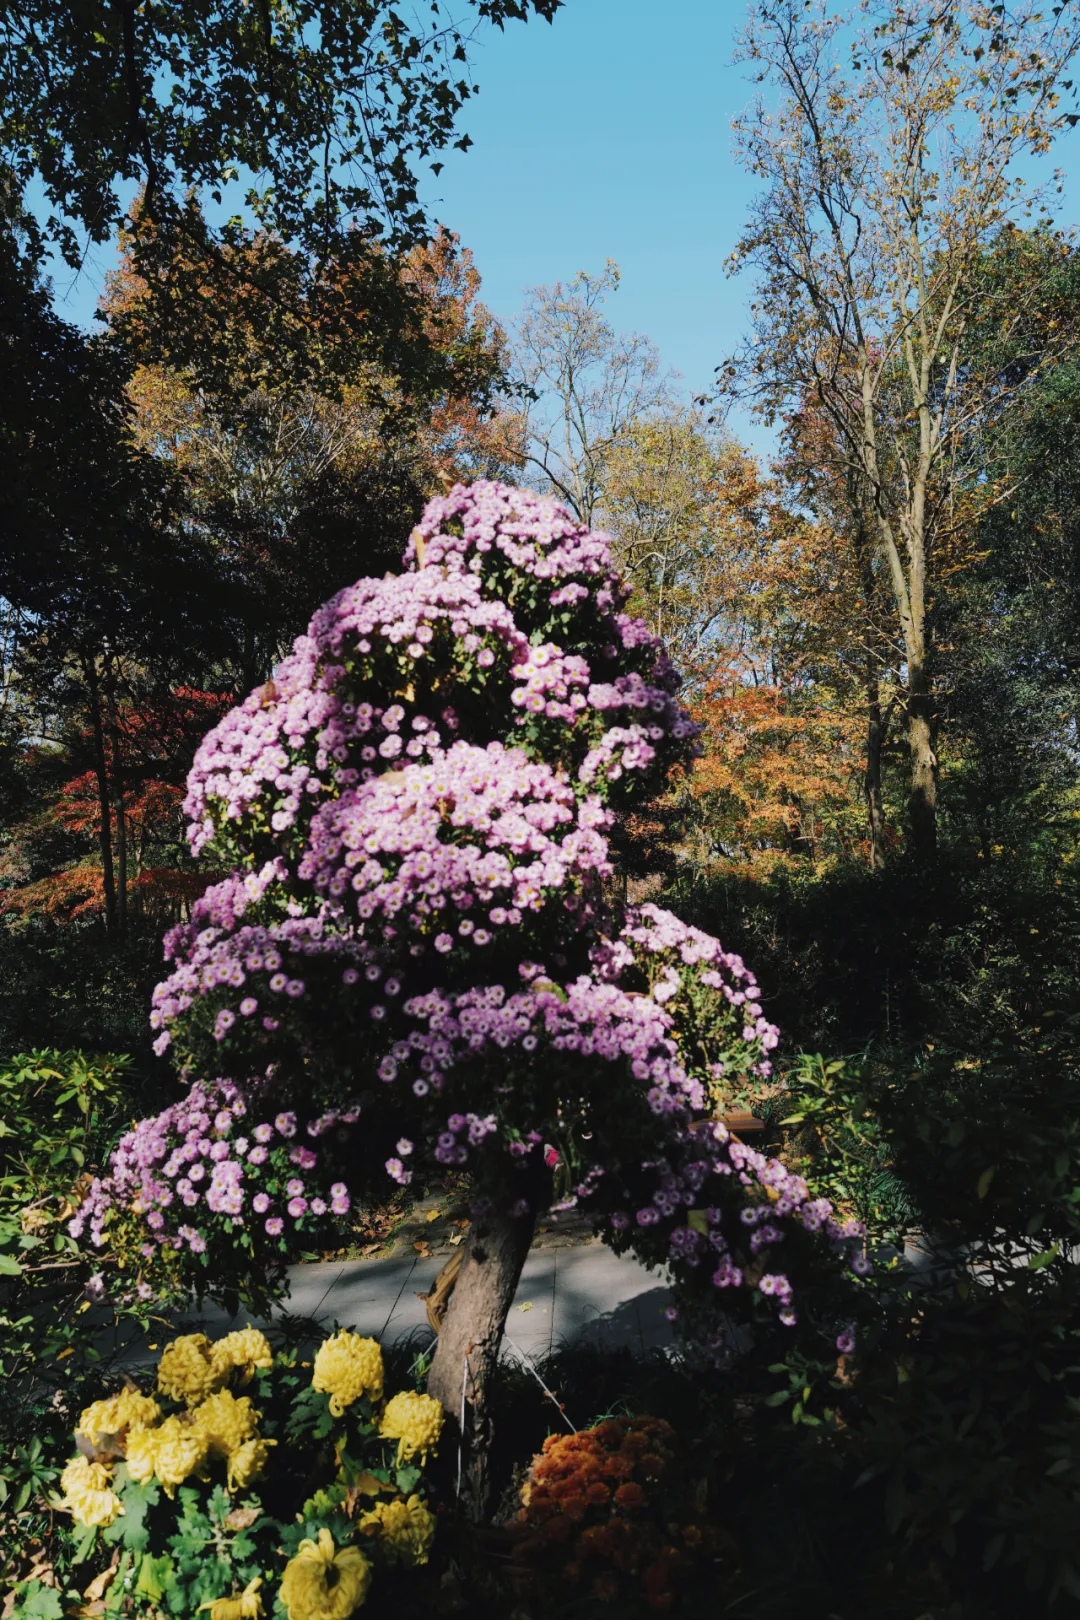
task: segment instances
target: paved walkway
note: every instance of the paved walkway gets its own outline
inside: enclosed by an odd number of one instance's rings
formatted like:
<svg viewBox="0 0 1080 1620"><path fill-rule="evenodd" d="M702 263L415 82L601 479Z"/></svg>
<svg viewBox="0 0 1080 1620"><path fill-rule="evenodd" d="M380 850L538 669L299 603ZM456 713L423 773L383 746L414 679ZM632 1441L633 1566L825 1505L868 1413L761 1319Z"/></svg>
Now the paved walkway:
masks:
<svg viewBox="0 0 1080 1620"><path fill-rule="evenodd" d="M595 1241L586 1245L532 1250L526 1263L505 1330L516 1348L537 1359L565 1342L590 1342L606 1349L627 1346L638 1352L671 1344L671 1328L663 1312L670 1299L661 1275L648 1272L630 1256L616 1256L604 1245ZM291 1293L278 1313L317 1321L325 1330L336 1324L388 1343L410 1338L422 1349L433 1339L420 1294L431 1291L445 1255L302 1264L290 1269ZM203 1313L184 1318L181 1331L205 1330L212 1336L256 1320L245 1314L232 1318L209 1305ZM149 1358L149 1352L141 1347L134 1359Z"/></svg>

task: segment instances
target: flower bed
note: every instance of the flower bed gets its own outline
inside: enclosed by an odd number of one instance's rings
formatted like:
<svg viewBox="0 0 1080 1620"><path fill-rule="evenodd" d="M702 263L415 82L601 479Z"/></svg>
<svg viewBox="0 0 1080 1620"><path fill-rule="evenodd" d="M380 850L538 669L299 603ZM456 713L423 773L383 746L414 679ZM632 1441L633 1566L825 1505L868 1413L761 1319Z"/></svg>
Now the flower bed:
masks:
<svg viewBox="0 0 1080 1620"><path fill-rule="evenodd" d="M423 1470L438 1448L444 1415L437 1401L407 1388L388 1396L379 1344L343 1330L322 1342L310 1363L289 1352L275 1355L261 1331L244 1328L213 1343L200 1333L181 1337L166 1347L157 1365L153 1395L131 1383L83 1410L75 1437L78 1449L62 1472L61 1487L77 1540L74 1562L101 1569L98 1594L105 1613L190 1616L207 1609L212 1620L259 1620L272 1613L293 1620L344 1620L365 1603L380 1570L411 1570L428 1563L437 1526L423 1489Z"/></svg>

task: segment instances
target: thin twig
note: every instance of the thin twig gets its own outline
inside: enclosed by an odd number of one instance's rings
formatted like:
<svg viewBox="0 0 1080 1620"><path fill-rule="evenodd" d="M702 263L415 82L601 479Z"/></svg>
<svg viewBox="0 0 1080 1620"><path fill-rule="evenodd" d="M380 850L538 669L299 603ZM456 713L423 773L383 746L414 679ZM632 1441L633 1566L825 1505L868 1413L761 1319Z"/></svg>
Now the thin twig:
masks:
<svg viewBox="0 0 1080 1620"><path fill-rule="evenodd" d="M556 1407L569 1430L574 1433L579 1432L566 1413L564 1407L543 1380L532 1361L527 1355L504 1330L503 1338L516 1353L524 1365L540 1385L546 1395Z"/></svg>

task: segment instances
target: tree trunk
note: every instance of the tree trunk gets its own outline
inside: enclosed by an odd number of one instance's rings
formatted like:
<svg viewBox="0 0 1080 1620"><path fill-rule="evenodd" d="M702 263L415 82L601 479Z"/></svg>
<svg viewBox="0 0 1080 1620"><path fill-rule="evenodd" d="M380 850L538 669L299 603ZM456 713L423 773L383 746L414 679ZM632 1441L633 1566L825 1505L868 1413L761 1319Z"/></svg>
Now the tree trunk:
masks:
<svg viewBox="0 0 1080 1620"><path fill-rule="evenodd" d="M102 862L106 933L112 936L116 929L116 899L111 836L111 812L108 773L101 713L99 686L93 657L83 659L84 675L87 683L94 750L95 773L99 799L99 844Z"/></svg>
<svg viewBox="0 0 1080 1620"><path fill-rule="evenodd" d="M909 669L907 712L907 727L910 756L911 788L909 799L909 815L913 853L920 866L932 865L936 857L936 823L937 761L933 746L933 705L925 666L911 665Z"/></svg>
<svg viewBox="0 0 1080 1620"><path fill-rule="evenodd" d="M885 869L885 822L882 789L882 757L887 731L887 722L883 717L877 681L871 677L867 682L868 718L864 785L869 843L869 867L876 873Z"/></svg>
<svg viewBox="0 0 1080 1620"><path fill-rule="evenodd" d="M527 1214L509 1217L495 1203L490 1213L472 1218L463 1261L442 1327L427 1383L428 1392L438 1399L456 1423L461 1423L464 1385L464 1433L465 1463L462 1479L462 1504L469 1517L478 1522L486 1514L490 1493L490 1456L493 1434L490 1390L495 1375L504 1326L532 1240L540 1200L531 1199Z"/></svg>
<svg viewBox="0 0 1080 1620"><path fill-rule="evenodd" d="M116 858L117 862L116 883L116 915L118 936L123 937L126 931L127 911L127 838L126 809L119 728L114 686L110 678L107 688L107 702L112 750L113 786L116 808Z"/></svg>

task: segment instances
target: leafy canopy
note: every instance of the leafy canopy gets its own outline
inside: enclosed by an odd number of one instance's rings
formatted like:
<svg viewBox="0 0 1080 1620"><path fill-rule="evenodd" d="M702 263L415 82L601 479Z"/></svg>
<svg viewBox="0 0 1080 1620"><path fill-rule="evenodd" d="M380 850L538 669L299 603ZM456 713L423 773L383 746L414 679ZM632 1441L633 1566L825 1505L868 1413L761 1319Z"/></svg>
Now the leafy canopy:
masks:
<svg viewBox="0 0 1080 1620"><path fill-rule="evenodd" d="M40 233L55 241L73 267L81 261L80 231L93 242L105 242L123 220L120 186L141 187L150 217L175 211L187 191L222 202L232 181L246 185L243 201L262 225L324 257L349 223L399 244L421 235L425 219L417 198L416 165L453 143L465 149L469 137L457 134L457 115L475 89L466 75L466 45L481 19L497 25L535 13L551 21L562 0L468 0L468 17L459 21L440 0L430 5L425 24L384 0L261 0L257 5L229 6L210 0L158 0L64 7L28 0L4 8L0 21L0 51L6 64L0 126L0 156L21 191L36 180L51 210Z"/></svg>

